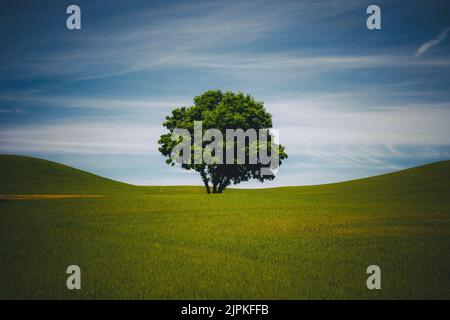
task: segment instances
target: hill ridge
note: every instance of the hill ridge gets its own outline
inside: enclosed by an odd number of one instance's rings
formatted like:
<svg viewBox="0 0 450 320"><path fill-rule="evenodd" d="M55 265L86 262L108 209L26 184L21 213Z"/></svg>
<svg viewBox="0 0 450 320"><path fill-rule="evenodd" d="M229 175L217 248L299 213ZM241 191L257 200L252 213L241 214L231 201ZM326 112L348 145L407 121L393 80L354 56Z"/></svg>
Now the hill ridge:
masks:
<svg viewBox="0 0 450 320"><path fill-rule="evenodd" d="M121 182L53 161L33 157L17 155L0 155L0 175L3 179L0 188L0 195L15 194L103 194L128 190L156 193L168 193L187 192L202 193L202 187L172 186L152 186L142 187ZM394 193L434 191L450 191L450 160L445 160L375 176L334 183L309 186L292 186L258 189L244 189L250 192L260 191L265 192L277 192L289 190L289 191L305 193L330 192L344 193L357 191L364 192L378 193L394 192ZM230 188L229 193L238 191Z"/></svg>

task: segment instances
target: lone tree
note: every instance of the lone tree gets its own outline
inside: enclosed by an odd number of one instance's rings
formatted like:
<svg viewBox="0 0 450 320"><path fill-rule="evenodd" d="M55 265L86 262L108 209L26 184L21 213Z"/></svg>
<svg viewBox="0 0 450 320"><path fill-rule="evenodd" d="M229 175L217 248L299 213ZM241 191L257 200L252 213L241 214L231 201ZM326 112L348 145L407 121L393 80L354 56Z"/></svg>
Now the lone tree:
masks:
<svg viewBox="0 0 450 320"><path fill-rule="evenodd" d="M173 166L179 162L182 168L199 172L207 193L222 193L224 189L232 183L235 184L255 178L261 182L274 179L273 170L277 169L284 159L288 157L283 146L275 143L274 135L266 130L272 128L272 115L265 110L263 102L256 102L252 96L241 93L226 92L224 93L219 90L210 90L194 98L194 105L190 107L181 107L173 110L171 116L167 116L163 126L170 131L162 136L158 142L160 152L167 158L165 162ZM174 153L178 144L185 139L191 142L198 138L198 125L200 121L202 141L187 152L188 161L180 162ZM205 157L208 152L213 162L195 161L196 154ZM252 143L250 131L261 133L258 141ZM220 138L216 135L205 139L208 129L215 129ZM187 134L183 138L178 135L175 139L173 134L181 129ZM266 140L262 139L261 129L266 132ZM226 162L218 160L220 156L228 158ZM270 156L272 160L269 164L265 154ZM211 145L214 143L218 149L211 150ZM229 141L230 131L235 133ZM222 137L227 136L226 142ZM246 158L242 162L242 156ZM224 150L224 154L219 154Z"/></svg>

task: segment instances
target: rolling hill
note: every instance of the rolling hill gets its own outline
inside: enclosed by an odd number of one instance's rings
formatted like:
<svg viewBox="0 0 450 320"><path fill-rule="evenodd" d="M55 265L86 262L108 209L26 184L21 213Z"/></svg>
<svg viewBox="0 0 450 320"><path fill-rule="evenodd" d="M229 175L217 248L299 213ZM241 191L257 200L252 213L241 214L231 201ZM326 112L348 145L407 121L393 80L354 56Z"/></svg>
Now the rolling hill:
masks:
<svg viewBox="0 0 450 320"><path fill-rule="evenodd" d="M80 170L54 162L30 157L10 155L0 155L0 174L2 182L0 186L0 194L59 194L70 193L83 194L102 193L121 190L131 187L129 185L108 179Z"/></svg>
<svg viewBox="0 0 450 320"><path fill-rule="evenodd" d="M10 155L0 155L0 174L2 181L0 188L0 194L101 194L124 191L170 193L182 192L193 193L203 193L203 187L145 187L135 186L102 177L55 162L30 157ZM375 194L395 196L415 194L433 194L450 193L450 161L442 161L396 172L367 178L338 183L313 186L270 188L244 191L248 192L283 192L306 195L311 194L338 194L342 195L349 194ZM229 192L236 192L239 190L229 190Z"/></svg>
<svg viewBox="0 0 450 320"><path fill-rule="evenodd" d="M206 195L202 187L138 187L114 181L49 161L17 156L0 156L0 195L65 195L106 195L102 197L25 199L0 201L0 299L63 299L381 299L450 299L450 161L445 161L375 177L327 185L265 189L230 189L219 195ZM65 284L67 279L66 268L74 264L80 266L82 274L82 290L67 290ZM382 290L368 290L366 267L379 264L382 274Z"/></svg>
<svg viewBox="0 0 450 320"><path fill-rule="evenodd" d="M23 194L101 194L117 193L129 191L151 193L167 193L171 194L180 192L199 193L203 193L203 187L185 187L181 186L165 187L162 188L153 186L145 187L135 186L106 178L84 171L55 162L26 156L8 155L0 155L0 175L1 179L0 190L0 194L4 195Z"/></svg>

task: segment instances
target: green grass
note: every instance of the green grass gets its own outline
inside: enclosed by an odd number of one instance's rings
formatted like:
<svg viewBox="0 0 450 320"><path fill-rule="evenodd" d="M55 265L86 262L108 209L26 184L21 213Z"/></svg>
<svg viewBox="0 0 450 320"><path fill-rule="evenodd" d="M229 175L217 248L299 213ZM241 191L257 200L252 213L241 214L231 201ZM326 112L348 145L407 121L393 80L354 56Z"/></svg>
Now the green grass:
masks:
<svg viewBox="0 0 450 320"><path fill-rule="evenodd" d="M292 187L258 190L228 190L222 195L205 195L202 187L138 187L116 182L58 164L26 157L0 156L0 194L98 194L106 197L96 198L0 201L0 298L92 298L183 299L323 299L438 298L450 299L450 160L382 176L335 184L307 187ZM80 265L82 274L82 290L67 291L65 269L72 264ZM372 264L380 265L382 273L382 289L370 291L366 287L366 267Z"/></svg>

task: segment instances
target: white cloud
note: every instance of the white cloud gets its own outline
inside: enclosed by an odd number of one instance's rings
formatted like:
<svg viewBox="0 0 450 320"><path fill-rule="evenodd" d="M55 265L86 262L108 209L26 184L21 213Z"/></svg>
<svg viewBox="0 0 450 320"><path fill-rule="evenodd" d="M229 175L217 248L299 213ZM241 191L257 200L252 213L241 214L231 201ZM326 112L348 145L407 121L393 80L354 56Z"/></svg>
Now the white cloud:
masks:
<svg viewBox="0 0 450 320"><path fill-rule="evenodd" d="M450 59L418 60L411 60L407 56L399 54L346 55L307 55L301 52L292 52L284 54L274 53L269 53L235 54L231 53L227 54L218 54L211 53L207 55L186 52L179 55L174 55L169 57L163 61L165 67L184 67L210 69L221 71L227 73L236 73L247 74L264 72L285 74L289 72L299 77L299 72L310 71L315 73L325 71L331 71L339 69L345 69L384 68L415 66L426 66L431 67L446 66L450 66Z"/></svg>
<svg viewBox="0 0 450 320"><path fill-rule="evenodd" d="M32 94L20 94L18 95L10 94L0 95L0 101L10 101L27 103L27 105L40 105L64 108L76 108L97 109L112 110L135 111L153 111L156 109L167 109L190 104L193 102L178 100L162 100L145 98L137 99L115 98L88 97L76 96L48 96ZM0 109L11 112L12 110L16 110L22 111L22 109L14 108L16 109Z"/></svg>
<svg viewBox="0 0 450 320"><path fill-rule="evenodd" d="M308 100L304 101L299 100L268 105L268 109L274 116L274 124L280 131L280 143L290 146L289 150L294 153L301 152L311 145L385 145L389 146L398 144L415 145L450 145L450 104L411 105L407 107L384 107L379 109L373 108L369 110L354 109L347 107L341 102L328 105Z"/></svg>
<svg viewBox="0 0 450 320"><path fill-rule="evenodd" d="M245 52L245 48L256 42L261 43L275 32L282 32L286 27L306 25L313 20L320 21L334 15L363 6L365 2L351 0L337 3L333 1L321 1L316 3L290 2L282 5L272 2L238 1L225 4L204 2L186 5L168 6L157 11L147 10L140 12L131 12L131 15L110 18L106 23L109 28L96 28L79 38L60 37L61 43L52 43L50 51L40 54L30 51L17 55L6 64L0 67L0 73L10 76L13 70L16 77L39 75L66 76L67 82L107 77L145 70L152 70L160 68L204 68L218 70L225 72L298 71L306 69L354 68L371 67L389 67L415 64L450 65L450 61L444 59L436 61L412 61L403 55L317 55L300 52L290 52L289 54ZM46 39L32 39L41 46Z"/></svg>
<svg viewBox="0 0 450 320"><path fill-rule="evenodd" d="M393 107L373 108L366 110L355 108L342 96L332 95L321 99L303 99L267 103L267 110L273 114L274 127L280 130L280 142L286 146L289 154L301 154L308 150L319 158L323 155L314 148L320 146L333 150L332 146L358 145L362 146L381 145L385 146L404 145L450 145L450 104L411 105L402 107ZM0 150L25 150L62 152L121 153L146 154L158 152L156 142L164 130L160 122L150 120L153 117L141 117L137 119L115 118L106 120L101 118L93 119L78 119L61 121L53 124L17 125L13 127L4 127L0 129ZM367 152L365 158L372 157ZM344 149L341 156L346 156ZM138 102L136 107L142 106Z"/></svg>
<svg viewBox="0 0 450 320"><path fill-rule="evenodd" d="M2 128L0 131L0 150L3 152L61 152L102 153L154 154L157 153L157 141L159 137L163 132L163 127L154 127L140 123L118 122L108 121L108 123L100 121L75 121L66 123L38 125L17 126L12 128Z"/></svg>
<svg viewBox="0 0 450 320"><path fill-rule="evenodd" d="M422 44L417 50L415 54L416 58L421 56L427 51L433 47L438 45L446 39L450 31L449 27L443 29L437 37L433 39Z"/></svg>
<svg viewBox="0 0 450 320"><path fill-rule="evenodd" d="M20 108L0 108L0 113L11 113L20 114L25 112Z"/></svg>

